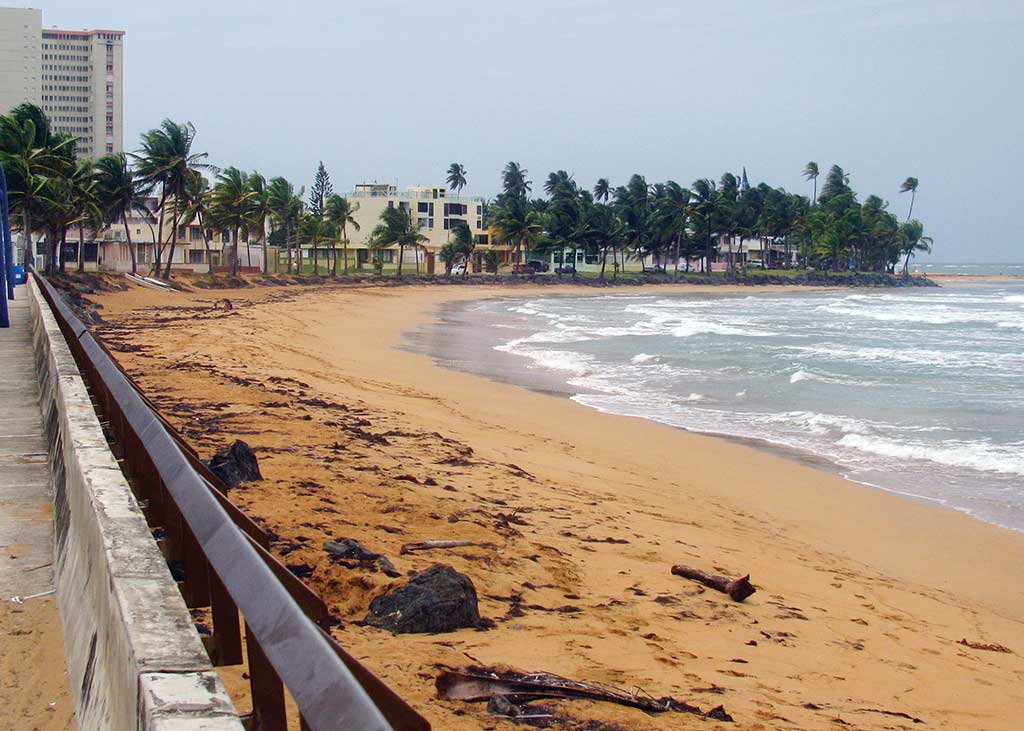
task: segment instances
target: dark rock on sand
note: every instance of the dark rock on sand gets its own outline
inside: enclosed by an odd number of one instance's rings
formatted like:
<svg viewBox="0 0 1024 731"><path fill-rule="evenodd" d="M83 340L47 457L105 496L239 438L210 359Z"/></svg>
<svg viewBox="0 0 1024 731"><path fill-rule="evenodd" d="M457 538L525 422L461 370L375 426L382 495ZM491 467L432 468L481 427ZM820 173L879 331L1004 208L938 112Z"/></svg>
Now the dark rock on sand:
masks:
<svg viewBox="0 0 1024 731"><path fill-rule="evenodd" d="M243 440L236 440L228 447L217 452L208 464L211 471L215 474L229 487L233 487L245 482L263 480L256 456L252 449Z"/></svg>
<svg viewBox="0 0 1024 731"><path fill-rule="evenodd" d="M371 603L364 623L396 633L434 633L449 632L461 628L480 626L480 620L476 591L470 579L447 565L437 564L424 571L414 575L409 582L375 598Z"/></svg>

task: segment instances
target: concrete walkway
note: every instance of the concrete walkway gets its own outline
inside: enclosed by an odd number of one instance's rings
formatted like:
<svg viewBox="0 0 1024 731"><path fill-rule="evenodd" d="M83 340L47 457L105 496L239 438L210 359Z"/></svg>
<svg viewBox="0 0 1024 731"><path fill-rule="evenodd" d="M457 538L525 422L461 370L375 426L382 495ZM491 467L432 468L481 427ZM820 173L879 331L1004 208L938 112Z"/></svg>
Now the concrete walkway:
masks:
<svg viewBox="0 0 1024 731"><path fill-rule="evenodd" d="M39 389L35 369L27 286L19 286L16 290L16 301L9 301L11 328L0 329L0 601L9 601L12 596L28 596L52 589L53 532L52 527L52 497L48 459L39 401Z"/></svg>

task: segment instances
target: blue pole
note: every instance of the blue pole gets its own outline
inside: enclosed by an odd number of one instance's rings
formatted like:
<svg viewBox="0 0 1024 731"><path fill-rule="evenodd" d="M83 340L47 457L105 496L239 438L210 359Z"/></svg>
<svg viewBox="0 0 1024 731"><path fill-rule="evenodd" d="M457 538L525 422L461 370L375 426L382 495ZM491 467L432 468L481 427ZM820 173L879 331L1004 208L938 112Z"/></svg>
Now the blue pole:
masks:
<svg viewBox="0 0 1024 731"><path fill-rule="evenodd" d="M0 328L10 328L8 299L14 299L13 286L13 254L10 230L8 190L6 177L2 163L0 166L0 285L3 289L0 293Z"/></svg>

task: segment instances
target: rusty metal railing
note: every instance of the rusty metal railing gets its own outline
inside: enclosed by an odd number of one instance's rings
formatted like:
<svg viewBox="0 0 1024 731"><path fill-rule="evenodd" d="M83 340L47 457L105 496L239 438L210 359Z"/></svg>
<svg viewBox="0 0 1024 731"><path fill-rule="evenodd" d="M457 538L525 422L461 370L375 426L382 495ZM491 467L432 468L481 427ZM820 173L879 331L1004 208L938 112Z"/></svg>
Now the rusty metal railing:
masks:
<svg viewBox="0 0 1024 731"><path fill-rule="evenodd" d="M210 607L212 633L203 639L214 666L242 664L243 620L253 711L243 720L250 731L286 731L288 724L284 691L287 687L298 708L302 730L430 731L428 722L348 653L328 632L330 617L324 601L270 553L267 534L228 499L226 488L181 436L163 417L46 279L33 270L34 277L64 335L108 433L112 448L152 528L162 531L161 547L189 608Z"/></svg>

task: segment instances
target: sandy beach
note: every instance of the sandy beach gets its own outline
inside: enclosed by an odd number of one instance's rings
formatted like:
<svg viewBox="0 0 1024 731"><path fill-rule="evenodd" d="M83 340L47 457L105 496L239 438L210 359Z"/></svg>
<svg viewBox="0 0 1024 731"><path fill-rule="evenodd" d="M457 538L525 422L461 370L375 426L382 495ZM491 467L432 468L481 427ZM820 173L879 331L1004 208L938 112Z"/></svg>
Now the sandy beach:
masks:
<svg viewBox="0 0 1024 731"><path fill-rule="evenodd" d="M437 700L433 683L441 666L494 665L561 675L688 701L706 709L722 704L740 729L921 728L1018 730L1024 701L1024 593L1018 580L1024 561L1024 535L854 483L766 451L637 419L603 414L568 400L440 368L428 357L397 346L447 302L511 294L496 286L336 288L325 286L164 293L141 289L95 296L105 323L97 330L154 401L205 457L237 437L255 448L265 480L233 491L231 498L275 533L274 550L289 564L313 568L306 580L327 599L340 624L334 633L354 654L430 719L435 729L517 728L475 704ZM389 557L402 574L447 562L472 579L493 629L403 637L359 625L371 600L396 580L329 562L323 542L348 537ZM564 701L546 704L560 716L556 729L637 729L705 728L716 723L681 714L653 716L609 704ZM742 604L669 573L680 562L731 576L750 574L758 592ZM398 555L402 543L437 539L465 539L497 545ZM713 296L731 288L676 287ZM230 669L223 673L234 691L245 687ZM213 306L226 297L232 310Z"/></svg>

